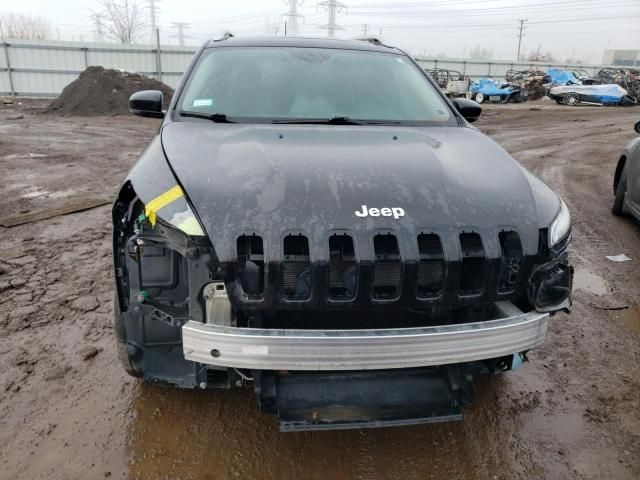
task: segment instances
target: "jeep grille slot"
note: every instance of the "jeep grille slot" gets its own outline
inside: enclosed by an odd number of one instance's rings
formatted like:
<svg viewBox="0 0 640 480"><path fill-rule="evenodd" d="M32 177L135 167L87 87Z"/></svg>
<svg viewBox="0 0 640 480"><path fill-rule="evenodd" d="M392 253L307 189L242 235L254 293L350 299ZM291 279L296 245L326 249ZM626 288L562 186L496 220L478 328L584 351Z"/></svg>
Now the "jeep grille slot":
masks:
<svg viewBox="0 0 640 480"><path fill-rule="evenodd" d="M282 287L284 298L291 300L304 300L309 298L311 290L311 266L309 252L309 245L307 237L300 235L289 235L284 238L283 249L284 258L282 264Z"/></svg>
<svg viewBox="0 0 640 480"><path fill-rule="evenodd" d="M481 238L478 233L463 233L459 236L460 240L462 259L462 264L460 282L460 295L474 295L482 292L486 273L486 264L485 253Z"/></svg>
<svg viewBox="0 0 640 480"><path fill-rule="evenodd" d="M444 287L445 265L443 249L439 236L435 234L420 234L418 238L419 260L420 258L417 288L417 294L419 298L437 297Z"/></svg>
<svg viewBox="0 0 640 480"><path fill-rule="evenodd" d="M402 267L397 238L391 234L379 234L374 237L374 251L375 255L374 274L373 297L377 299L394 299L398 297L400 290L401 271Z"/></svg>
<svg viewBox="0 0 640 480"><path fill-rule="evenodd" d="M500 275L498 285L498 292L503 293L511 292L517 287L523 256L523 252L520 238L517 232L511 231L504 231L499 233L499 239L502 257Z"/></svg>
<svg viewBox="0 0 640 480"><path fill-rule="evenodd" d="M237 239L238 277L243 290L248 296L258 296L262 294L264 289L264 256L263 241L261 237L254 235L242 235Z"/></svg>
<svg viewBox="0 0 640 480"><path fill-rule="evenodd" d="M355 297L357 281L357 270L353 239L347 235L336 235L329 237L329 249L330 253L328 274L329 280L328 284L329 294L329 298L336 300L350 300Z"/></svg>

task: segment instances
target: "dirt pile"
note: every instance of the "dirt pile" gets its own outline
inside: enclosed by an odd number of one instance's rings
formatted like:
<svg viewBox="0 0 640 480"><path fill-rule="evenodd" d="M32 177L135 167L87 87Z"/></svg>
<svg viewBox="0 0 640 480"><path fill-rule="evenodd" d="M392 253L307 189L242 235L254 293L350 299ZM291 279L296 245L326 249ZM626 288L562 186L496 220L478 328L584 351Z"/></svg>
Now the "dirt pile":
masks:
<svg viewBox="0 0 640 480"><path fill-rule="evenodd" d="M64 88L61 94L43 112L66 116L85 116L129 114L128 99L132 93L142 90L161 90L164 94L165 108L170 101L174 90L160 81L135 73L123 72L98 66L91 66L81 73L79 77Z"/></svg>

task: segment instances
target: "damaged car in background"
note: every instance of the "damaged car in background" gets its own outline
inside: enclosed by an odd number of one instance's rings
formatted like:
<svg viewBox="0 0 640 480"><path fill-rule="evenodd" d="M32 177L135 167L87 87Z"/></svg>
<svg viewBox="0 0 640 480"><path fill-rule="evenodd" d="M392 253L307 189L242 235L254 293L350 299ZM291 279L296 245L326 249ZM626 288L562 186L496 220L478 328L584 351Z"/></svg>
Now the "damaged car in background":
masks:
<svg viewBox="0 0 640 480"><path fill-rule="evenodd" d="M519 85L528 92L528 100L537 100L547 95L548 89L547 85L550 83L550 77L543 71L535 69L530 69L528 70L508 70L505 75L505 79L508 83Z"/></svg>
<svg viewBox="0 0 640 480"><path fill-rule="evenodd" d="M517 83L501 81L490 78L481 78L476 81L472 82L470 88L471 98L481 105L486 101L494 103L507 103L511 102L516 103L526 102L528 99L528 92L526 87Z"/></svg>
<svg viewBox="0 0 640 480"><path fill-rule="evenodd" d="M585 105L616 106L614 105L627 106L633 106L637 104L636 98L628 95L626 90L616 84L600 85L590 85L568 84L570 85L555 86L550 89L549 93L549 97L558 103L570 106Z"/></svg>
<svg viewBox="0 0 640 480"><path fill-rule="evenodd" d="M614 182L613 186L614 196L614 202L612 208L612 212L617 215L630 215L640 222L640 137L636 137L626 145L618 161L614 176ZM634 124L634 130L640 134L640 120Z"/></svg>
<svg viewBox="0 0 640 480"><path fill-rule="evenodd" d="M512 370L527 360L528 351L542 343L553 314L570 309L573 270L566 257L572 229L567 205L544 183L521 166L502 148L471 125L482 111L471 99L448 100L432 79L403 51L377 42L284 38L226 38L203 45L186 71L166 113L160 91L141 91L130 97L131 110L141 116L163 117L162 126L124 181L113 207L113 245L116 288L115 329L119 356L128 373L152 383L187 388L232 388L252 385L261 412L278 416L281 431L391 426L462 419L463 408L472 402L475 376Z"/></svg>
<svg viewBox="0 0 640 480"><path fill-rule="evenodd" d="M471 94L469 90L471 83L471 81L468 76L458 71L438 68L433 68L435 69L426 70L433 79L449 98L457 98L459 97L470 98Z"/></svg>
<svg viewBox="0 0 640 480"><path fill-rule="evenodd" d="M625 106L633 106L637 104L637 97L629 94L629 91L621 86L622 81L616 82L605 76L599 78L610 81L598 81L591 79L579 79L574 71L555 69L550 69L546 70L550 80L550 84L549 97L558 103L570 106L585 105L612 106L616 105ZM599 72L605 72L608 69L604 69Z"/></svg>

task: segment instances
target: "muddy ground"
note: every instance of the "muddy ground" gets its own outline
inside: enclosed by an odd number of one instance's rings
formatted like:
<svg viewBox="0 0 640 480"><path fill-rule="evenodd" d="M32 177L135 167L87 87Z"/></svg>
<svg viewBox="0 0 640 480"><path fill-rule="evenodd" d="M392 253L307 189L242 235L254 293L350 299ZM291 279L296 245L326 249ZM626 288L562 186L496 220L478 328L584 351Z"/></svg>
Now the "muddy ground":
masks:
<svg viewBox="0 0 640 480"><path fill-rule="evenodd" d="M159 121L130 117L60 118L33 114L41 103L0 107L0 224L14 224L24 217L32 222L0 230L0 479L166 478L195 479L521 479L638 479L640 473L640 227L635 222L610 215L612 174L622 146L635 136L631 126L640 116L640 108L563 107L542 102L488 107L478 125L563 196L572 210L574 235L570 254L577 271L573 314L553 317L545 344L530 354L530 362L515 372L478 380L476 403L466 411L464 422L377 430L279 434L274 419L258 413L251 388L233 391L181 391L150 386L126 376L117 361L113 340L109 205L65 215L59 213L111 200L119 182L158 127ZM624 253L633 260L615 264L604 256Z"/></svg>

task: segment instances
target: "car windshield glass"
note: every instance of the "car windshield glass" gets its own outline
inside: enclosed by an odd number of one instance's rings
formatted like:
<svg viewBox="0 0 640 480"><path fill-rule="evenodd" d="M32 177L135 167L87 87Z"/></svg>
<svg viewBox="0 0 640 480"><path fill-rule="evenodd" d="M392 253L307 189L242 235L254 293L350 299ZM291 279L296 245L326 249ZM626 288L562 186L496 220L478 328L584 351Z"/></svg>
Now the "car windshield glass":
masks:
<svg viewBox="0 0 640 480"><path fill-rule="evenodd" d="M205 115L223 114L230 119L255 119L260 121L330 120L338 117L354 121L387 121L395 123L448 123L452 117L450 110L438 93L415 64L402 55L353 50L291 47L218 47L205 50L191 76L179 102L182 112L197 112Z"/></svg>

